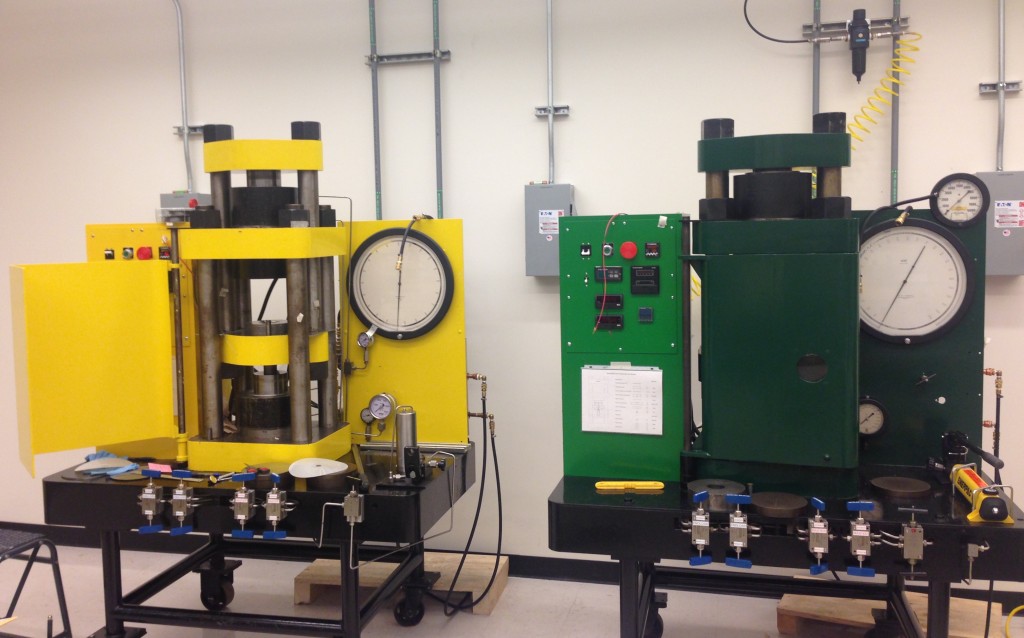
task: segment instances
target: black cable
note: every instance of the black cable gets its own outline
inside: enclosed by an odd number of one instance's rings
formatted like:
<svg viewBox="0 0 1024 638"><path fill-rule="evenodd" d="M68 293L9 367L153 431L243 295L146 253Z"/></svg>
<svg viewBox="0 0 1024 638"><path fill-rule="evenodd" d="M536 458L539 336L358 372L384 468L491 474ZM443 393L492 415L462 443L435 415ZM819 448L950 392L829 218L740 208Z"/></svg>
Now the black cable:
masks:
<svg viewBox="0 0 1024 638"><path fill-rule="evenodd" d="M1000 437L1001 405L1002 393L1000 388L996 393L995 412L995 418L993 432L993 455L998 458L1000 453ZM995 484L1002 485L1000 469L995 467L994 472Z"/></svg>
<svg viewBox="0 0 1024 638"><path fill-rule="evenodd" d="M886 210L895 210L897 207L925 200L930 198L930 195L925 195L920 197L904 200L877 208L867 215L862 221L860 226L862 236L869 227L870 222L873 217L879 213Z"/></svg>
<svg viewBox="0 0 1024 638"><path fill-rule="evenodd" d="M399 266L400 267L407 239L413 225L420 219L433 219L433 217L429 215L424 214L414 216L406 227L402 239L398 253L397 258Z"/></svg>
<svg viewBox="0 0 1024 638"><path fill-rule="evenodd" d="M500 563L503 532L503 526L502 499L500 485L500 476L494 434L490 435L491 445L494 449L494 462L498 510L498 532L497 547L495 553L495 564L488 584L476 600L469 600L472 594L467 594L460 603L451 603L451 598L468 555L477 527L482 509L484 490L486 483L488 448L486 398L481 399L483 432L483 459L481 476L480 491L476 510L465 548L447 593L443 599L428 592L433 598L443 603L445 616L450 617L461 611L471 609L482 601L489 592L495 580Z"/></svg>
<svg viewBox="0 0 1024 638"><path fill-rule="evenodd" d="M262 304L260 311L258 315L257 321L262 321L270 299L275 286L278 281L278 278L274 278L269 286Z"/></svg>
<svg viewBox="0 0 1024 638"><path fill-rule="evenodd" d="M758 30L752 23L749 17L747 7L749 0L744 0L743 11L744 17L747 24L756 34L765 39L773 42L785 44L804 44L809 41L804 39L798 40L788 40L775 38L767 35Z"/></svg>

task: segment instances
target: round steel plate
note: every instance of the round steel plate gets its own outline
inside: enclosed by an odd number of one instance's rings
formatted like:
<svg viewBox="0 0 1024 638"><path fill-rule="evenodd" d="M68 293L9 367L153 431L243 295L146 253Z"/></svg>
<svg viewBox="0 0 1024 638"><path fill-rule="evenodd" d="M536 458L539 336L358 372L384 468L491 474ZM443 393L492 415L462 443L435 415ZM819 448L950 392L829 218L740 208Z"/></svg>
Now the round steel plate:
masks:
<svg viewBox="0 0 1024 638"><path fill-rule="evenodd" d="M872 486L879 494L892 498L899 498L912 499L928 497L931 493L931 485L925 481L907 477L888 476L875 478L870 481Z"/></svg>
<svg viewBox="0 0 1024 638"><path fill-rule="evenodd" d="M781 492L760 492L752 494L752 506L755 511L763 516L771 518L797 518L808 505L808 500L796 494Z"/></svg>
<svg viewBox="0 0 1024 638"><path fill-rule="evenodd" d="M687 484L691 501L694 494L704 491L709 492L709 499L705 507L712 512L727 512L733 507L726 503L726 494L746 494L746 486L735 481L714 479L701 479L692 481Z"/></svg>

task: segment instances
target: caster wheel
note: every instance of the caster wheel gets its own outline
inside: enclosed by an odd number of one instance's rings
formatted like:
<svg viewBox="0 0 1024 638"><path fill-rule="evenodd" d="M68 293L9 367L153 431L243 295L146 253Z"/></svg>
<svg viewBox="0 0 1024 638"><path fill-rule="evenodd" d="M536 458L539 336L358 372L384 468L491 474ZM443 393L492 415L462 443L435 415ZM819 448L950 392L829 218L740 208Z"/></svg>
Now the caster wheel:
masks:
<svg viewBox="0 0 1024 638"><path fill-rule="evenodd" d="M407 598L403 598L395 604L393 611L394 616L399 625L406 627L414 626L420 623L424 616L425 612L425 608L422 603L414 604L410 603Z"/></svg>
<svg viewBox="0 0 1024 638"><path fill-rule="evenodd" d="M643 638L662 638L664 630L664 622L660 614L656 613L650 616L644 631Z"/></svg>
<svg viewBox="0 0 1024 638"><path fill-rule="evenodd" d="M232 583L223 583L219 591L209 592L201 592L200 599L205 608L211 611L218 611L223 609L231 603L234 597L234 591Z"/></svg>

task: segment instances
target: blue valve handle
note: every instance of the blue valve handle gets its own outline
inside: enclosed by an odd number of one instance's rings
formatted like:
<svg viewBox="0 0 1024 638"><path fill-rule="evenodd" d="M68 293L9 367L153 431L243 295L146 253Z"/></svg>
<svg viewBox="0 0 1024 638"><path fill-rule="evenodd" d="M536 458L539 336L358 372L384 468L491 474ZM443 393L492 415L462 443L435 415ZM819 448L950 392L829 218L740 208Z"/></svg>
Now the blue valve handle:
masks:
<svg viewBox="0 0 1024 638"><path fill-rule="evenodd" d="M262 533L262 538L266 540L284 540L287 536L287 532L284 530L267 530Z"/></svg>
<svg viewBox="0 0 1024 638"><path fill-rule="evenodd" d="M138 528L138 532L140 535L147 534L152 534L161 532L163 530L163 526L159 524L154 524L152 525L141 526Z"/></svg>
<svg viewBox="0 0 1024 638"><path fill-rule="evenodd" d="M160 478L162 473L158 470L145 469L141 471L142 475L146 477L153 478Z"/></svg>
<svg viewBox="0 0 1024 638"><path fill-rule="evenodd" d="M870 501L851 501L847 503L847 511L874 511L874 502Z"/></svg>
<svg viewBox="0 0 1024 638"><path fill-rule="evenodd" d="M731 567L745 569L752 569L752 563L749 559L731 558L727 557L725 560L725 564Z"/></svg>
<svg viewBox="0 0 1024 638"><path fill-rule="evenodd" d="M276 473L271 472L270 474L271 482L276 485L280 483L281 479L280 475Z"/></svg>
<svg viewBox="0 0 1024 638"><path fill-rule="evenodd" d="M811 506L818 510L822 512L826 510L825 503L824 501L816 497L812 497L810 500Z"/></svg>
<svg viewBox="0 0 1024 638"><path fill-rule="evenodd" d="M821 564L819 565L811 565L809 571L810 575L815 576L819 575L828 571L830 568L828 564Z"/></svg>
<svg viewBox="0 0 1024 638"><path fill-rule="evenodd" d="M751 496L746 494L727 494L726 499L727 503L731 504L740 505L750 504L752 501Z"/></svg>
<svg viewBox="0 0 1024 638"><path fill-rule="evenodd" d="M185 469L176 469L171 472L172 477L180 479L185 479L193 477L193 473L189 470Z"/></svg>
<svg viewBox="0 0 1024 638"><path fill-rule="evenodd" d="M707 565L712 563L712 555L705 555L703 556L694 556L689 559L689 564L692 566L700 566Z"/></svg>
<svg viewBox="0 0 1024 638"><path fill-rule="evenodd" d="M707 501L709 498L709 493L706 489L702 491L698 492L693 495L692 499L694 503L701 503Z"/></svg>
<svg viewBox="0 0 1024 638"><path fill-rule="evenodd" d="M177 527L171 528L169 532L170 536L179 536L188 534L193 531L193 527L190 525L184 525Z"/></svg>
<svg viewBox="0 0 1024 638"><path fill-rule="evenodd" d="M870 567L849 567L847 570L847 574L851 576L864 577L874 577L876 574L875 569Z"/></svg>
<svg viewBox="0 0 1024 638"><path fill-rule="evenodd" d="M245 530L235 529L237 530L232 530L231 535L232 538L245 539L254 539L254 530Z"/></svg>
<svg viewBox="0 0 1024 638"><path fill-rule="evenodd" d="M253 472L246 472L244 473L237 473L233 475L232 480L239 482L245 482L256 479L256 474Z"/></svg>

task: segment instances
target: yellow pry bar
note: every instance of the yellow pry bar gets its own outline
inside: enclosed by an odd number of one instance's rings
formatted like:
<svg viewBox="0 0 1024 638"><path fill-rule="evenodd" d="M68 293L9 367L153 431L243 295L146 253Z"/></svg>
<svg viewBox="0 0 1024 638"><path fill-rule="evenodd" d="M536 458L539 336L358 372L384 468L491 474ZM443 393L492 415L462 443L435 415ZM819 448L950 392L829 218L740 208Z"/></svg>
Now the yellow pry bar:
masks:
<svg viewBox="0 0 1024 638"><path fill-rule="evenodd" d="M224 140L204 144L204 169L207 173L250 170L323 170L323 159L322 142L318 140Z"/></svg>
<svg viewBox="0 0 1024 638"><path fill-rule="evenodd" d="M595 488L602 491L656 491L664 489L664 483L659 481L596 481Z"/></svg>

